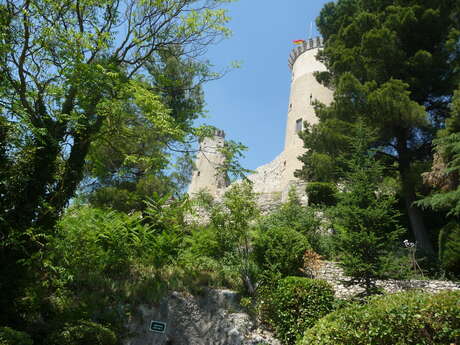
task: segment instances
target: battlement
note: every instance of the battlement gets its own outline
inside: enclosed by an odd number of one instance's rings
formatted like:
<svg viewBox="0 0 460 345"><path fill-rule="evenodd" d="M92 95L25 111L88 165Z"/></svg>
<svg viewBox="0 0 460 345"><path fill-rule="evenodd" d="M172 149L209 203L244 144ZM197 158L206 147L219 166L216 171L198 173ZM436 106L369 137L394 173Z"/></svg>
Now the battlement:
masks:
<svg viewBox="0 0 460 345"><path fill-rule="evenodd" d="M214 133L214 135L222 138L225 138L225 132L223 130L217 129L216 129Z"/></svg>
<svg viewBox="0 0 460 345"><path fill-rule="evenodd" d="M215 140L219 138L224 139L225 139L225 132L222 130L216 128L211 132L209 137L204 137L200 138L200 142L201 144L204 140L205 141L209 142L209 140Z"/></svg>
<svg viewBox="0 0 460 345"><path fill-rule="evenodd" d="M312 49L315 49L323 47L324 43L324 41L322 37L317 37L315 38L309 39L304 42L300 45L294 48L291 52L288 61L288 65L291 70L292 70L294 64L298 57L305 52Z"/></svg>

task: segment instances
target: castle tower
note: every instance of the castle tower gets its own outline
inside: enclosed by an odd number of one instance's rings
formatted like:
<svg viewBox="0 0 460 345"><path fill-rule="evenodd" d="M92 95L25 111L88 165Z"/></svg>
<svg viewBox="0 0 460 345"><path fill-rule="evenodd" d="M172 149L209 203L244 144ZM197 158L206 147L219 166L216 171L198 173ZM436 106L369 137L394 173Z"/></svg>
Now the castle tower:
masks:
<svg viewBox="0 0 460 345"><path fill-rule="evenodd" d="M294 172L303 166L298 157L304 154L303 142L298 135L300 131L304 129L304 122L314 124L318 122L313 105L316 100L326 105L330 104L333 98L333 92L317 82L314 72L326 71L326 67L315 58L319 49L323 47L323 38L314 38L306 41L292 50L289 59L289 64L292 74L291 87L285 133L285 141L284 150L272 161L256 169L254 174L246 177L252 181L254 191L259 194L259 203L268 205L273 204L274 199L283 202L287 200L288 194L291 187L296 188L302 201L306 201L305 196L305 183L294 177ZM191 195L205 189L214 196L220 196L228 184L228 178L217 170L217 167L223 163L225 158L217 149L224 145L224 133L217 130L215 136L204 140L201 144L201 149L196 160L196 167L188 193Z"/></svg>
<svg viewBox="0 0 460 345"><path fill-rule="evenodd" d="M284 174L286 179L291 180L295 179L293 175L295 170L300 169L302 164L298 159L305 151L303 147L303 141L299 138L298 133L304 129L304 121L313 124L318 122L315 113L313 104L316 99L325 104L330 104L333 97L333 92L319 83L314 76L314 72L321 71L326 71L326 67L319 61L316 58L318 51L323 45L323 39L320 37L303 42L300 46L293 49L288 60L288 64L292 74L290 95L285 135L284 158L285 171Z"/></svg>
<svg viewBox="0 0 460 345"><path fill-rule="evenodd" d="M225 163L225 156L218 150L225 145L225 135L224 131L216 129L213 137L205 137L200 143L200 147L195 162L195 169L193 173L191 183L189 186L188 193L190 196L204 190L215 196L229 185L229 180L226 174L218 170Z"/></svg>

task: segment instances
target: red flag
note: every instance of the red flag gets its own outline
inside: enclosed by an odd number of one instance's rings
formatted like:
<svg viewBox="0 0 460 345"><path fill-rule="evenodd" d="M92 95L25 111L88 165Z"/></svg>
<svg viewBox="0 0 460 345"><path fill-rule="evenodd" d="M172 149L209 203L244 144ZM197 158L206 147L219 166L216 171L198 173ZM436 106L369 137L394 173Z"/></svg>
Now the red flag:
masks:
<svg viewBox="0 0 460 345"><path fill-rule="evenodd" d="M305 42L305 40L294 40L293 43L296 44L301 44Z"/></svg>

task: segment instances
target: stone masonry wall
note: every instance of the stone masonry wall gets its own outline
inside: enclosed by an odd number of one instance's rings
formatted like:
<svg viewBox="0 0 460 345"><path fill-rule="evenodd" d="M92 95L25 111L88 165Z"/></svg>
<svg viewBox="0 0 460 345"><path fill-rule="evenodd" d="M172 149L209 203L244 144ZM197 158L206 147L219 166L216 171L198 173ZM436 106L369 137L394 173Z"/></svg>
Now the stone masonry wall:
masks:
<svg viewBox="0 0 460 345"><path fill-rule="evenodd" d="M387 293L392 293L414 289L419 289L431 293L436 293L445 290L460 290L460 283L450 282L452 281L428 280L377 280L377 286L382 287ZM342 269L334 262L329 262L325 261L315 276L315 278L325 280L331 284L335 291L336 297L343 298L348 298L356 295L362 292L364 290L358 286L345 286L344 282L348 281L350 279L345 276Z"/></svg>

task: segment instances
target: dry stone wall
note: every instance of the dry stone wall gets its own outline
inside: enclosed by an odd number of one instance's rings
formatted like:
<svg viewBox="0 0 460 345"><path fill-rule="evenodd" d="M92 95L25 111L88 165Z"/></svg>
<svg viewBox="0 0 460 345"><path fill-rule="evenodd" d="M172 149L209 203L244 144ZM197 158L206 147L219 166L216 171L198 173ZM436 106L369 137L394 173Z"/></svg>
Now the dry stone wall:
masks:
<svg viewBox="0 0 460 345"><path fill-rule="evenodd" d="M377 280L376 285L384 289L388 293L394 293L408 290L417 289L432 293L436 293L445 290L460 290L460 283L450 282L452 281L430 280ZM343 270L334 262L324 262L323 264L317 272L315 278L325 280L331 284L335 291L336 297L341 298L349 298L363 292L362 288L356 285L346 286L345 283L351 279L343 274Z"/></svg>

